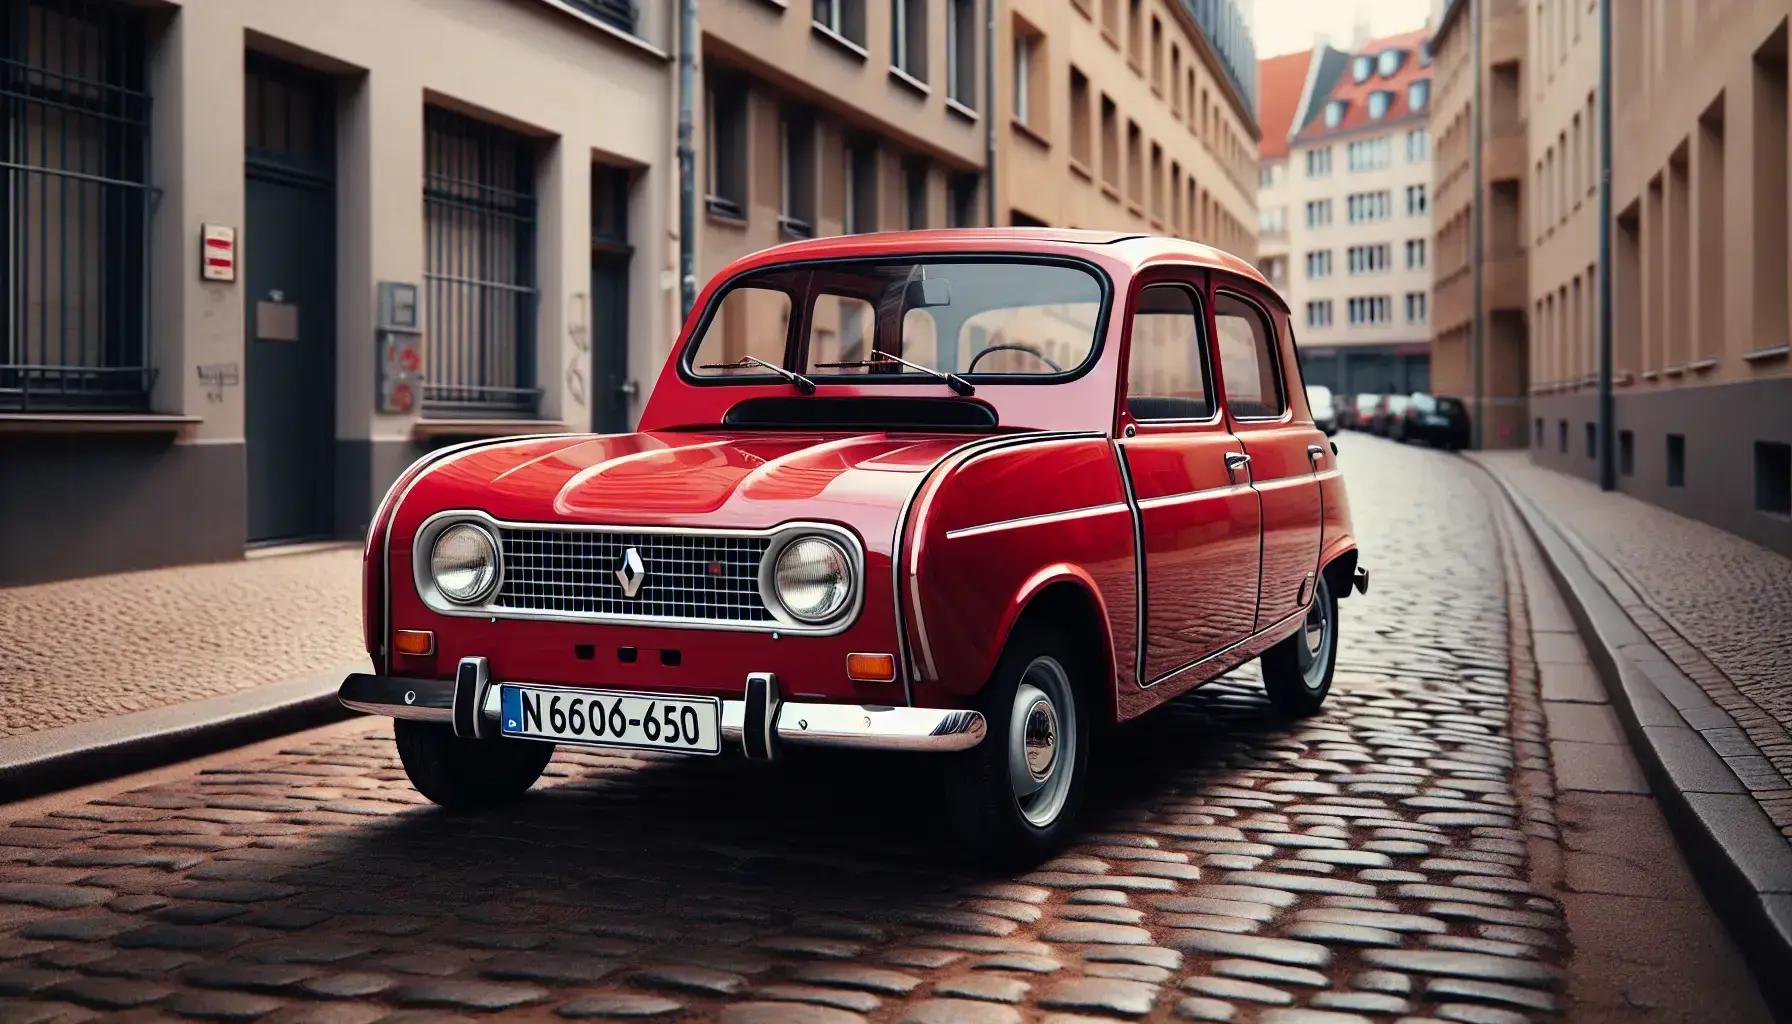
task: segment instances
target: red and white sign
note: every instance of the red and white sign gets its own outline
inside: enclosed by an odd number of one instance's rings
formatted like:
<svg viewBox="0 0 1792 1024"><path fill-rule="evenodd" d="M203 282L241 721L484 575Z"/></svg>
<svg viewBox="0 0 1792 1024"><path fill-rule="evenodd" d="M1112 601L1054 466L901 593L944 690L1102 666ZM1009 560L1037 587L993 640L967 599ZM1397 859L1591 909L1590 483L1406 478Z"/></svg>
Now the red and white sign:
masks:
<svg viewBox="0 0 1792 1024"><path fill-rule="evenodd" d="M212 281L235 282L237 274L236 232L234 228L212 224L202 224L201 251L201 272L203 280Z"/></svg>

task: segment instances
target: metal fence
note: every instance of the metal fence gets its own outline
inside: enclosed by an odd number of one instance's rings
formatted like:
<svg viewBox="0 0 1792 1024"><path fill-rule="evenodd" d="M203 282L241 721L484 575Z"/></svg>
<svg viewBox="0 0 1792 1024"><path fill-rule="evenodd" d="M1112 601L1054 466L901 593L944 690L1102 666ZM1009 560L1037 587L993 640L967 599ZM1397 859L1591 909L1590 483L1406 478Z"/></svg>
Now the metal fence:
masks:
<svg viewBox="0 0 1792 1024"><path fill-rule="evenodd" d="M152 191L146 180L150 99L144 88L143 32L137 11L109 0L16 0L0 4L0 219L7 226L0 256L0 409L142 408L155 374L150 367L148 324L149 264L147 252Z"/></svg>
<svg viewBox="0 0 1792 1024"><path fill-rule="evenodd" d="M434 415L529 415L535 411L541 390L534 385L534 346L536 325L534 143L528 138L438 107L427 108L424 203L427 236L424 412Z"/></svg>

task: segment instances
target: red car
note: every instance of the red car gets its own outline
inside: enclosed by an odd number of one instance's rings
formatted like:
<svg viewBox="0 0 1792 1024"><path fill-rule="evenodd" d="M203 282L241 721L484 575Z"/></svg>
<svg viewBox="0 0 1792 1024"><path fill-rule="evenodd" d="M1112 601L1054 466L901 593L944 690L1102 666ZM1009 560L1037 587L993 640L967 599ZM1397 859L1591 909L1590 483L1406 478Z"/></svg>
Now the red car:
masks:
<svg viewBox="0 0 1792 1024"><path fill-rule="evenodd" d="M1340 597L1364 588L1337 459L1309 414L1285 306L1249 263L1195 242L1093 231L977 229L865 235L798 242L751 255L726 268L701 294L634 434L505 438L439 450L408 468L378 507L365 552L365 639L377 673L348 676L339 693L345 706L396 718L397 747L413 784L432 801L465 807L516 798L531 786L557 743L769 759L802 745L928 752L959 761L944 798L974 852L1007 860L1042 857L1072 831L1088 772L1091 738L1260 655L1269 697L1291 715L1315 712L1332 683Z"/></svg>

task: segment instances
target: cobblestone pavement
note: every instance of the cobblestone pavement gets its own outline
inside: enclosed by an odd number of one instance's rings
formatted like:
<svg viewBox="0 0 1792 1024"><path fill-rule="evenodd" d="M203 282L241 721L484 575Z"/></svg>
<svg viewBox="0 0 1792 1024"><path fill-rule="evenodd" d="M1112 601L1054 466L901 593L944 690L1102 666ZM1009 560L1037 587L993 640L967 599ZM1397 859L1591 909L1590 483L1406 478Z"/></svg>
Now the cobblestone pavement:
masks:
<svg viewBox="0 0 1792 1024"><path fill-rule="evenodd" d="M234 562L170 568L0 589L0 725L0 737L222 695L347 664L364 658L360 631L359 552L348 547Z"/></svg>
<svg viewBox="0 0 1792 1024"><path fill-rule="evenodd" d="M1516 790L1509 707L1506 587L1490 510L1466 463L1439 454L1349 438L1340 440L1374 592L1345 601L1340 666L1328 710L1301 724L1273 717L1248 672L1208 687L1119 732L1092 792L1093 820L1065 855L1014 878L968 873L942 850L926 761L815 756L774 766L562 751L539 791L510 811L474 818L426 807L403 780L384 722L355 721L161 775L145 787L39 808L0 827L0 1021L77 1019L95 1012L277 1021L410 1020L507 1010L528 1018L683 1017L730 1022L1216 1020L1327 1024L1405 1016L1493 1023L1550 1015L1557 1007L1564 932L1560 906L1531 882L1528 800Z"/></svg>
<svg viewBox="0 0 1792 1024"><path fill-rule="evenodd" d="M1613 595L1648 637L1735 720L1760 755L1739 759L1738 776L1788 838L1792 840L1792 685L1792 646L1786 643L1792 617L1792 560L1724 531L1623 494L1602 492L1589 482L1534 465L1524 452L1497 452L1474 456L1606 562L1593 571L1609 570L1624 582Z"/></svg>

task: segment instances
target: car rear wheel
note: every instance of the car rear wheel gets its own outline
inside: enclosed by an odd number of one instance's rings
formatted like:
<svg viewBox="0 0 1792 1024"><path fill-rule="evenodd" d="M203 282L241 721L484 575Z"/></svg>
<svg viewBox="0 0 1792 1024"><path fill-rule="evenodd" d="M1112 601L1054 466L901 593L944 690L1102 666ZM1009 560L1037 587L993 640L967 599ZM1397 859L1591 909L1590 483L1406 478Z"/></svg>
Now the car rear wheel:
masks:
<svg viewBox="0 0 1792 1024"><path fill-rule="evenodd" d="M495 739L468 739L455 736L448 725L397 719L394 732L400 759L414 787L426 798L445 807L460 809L496 806L520 798L541 776L553 752L554 744L530 741Z"/></svg>
<svg viewBox="0 0 1792 1024"><path fill-rule="evenodd" d="M1317 713L1329 692L1335 665L1338 636L1337 624L1338 604L1322 572L1317 578L1316 591L1300 629L1264 653L1261 659L1262 672L1268 696L1279 711L1292 717L1302 717Z"/></svg>
<svg viewBox="0 0 1792 1024"><path fill-rule="evenodd" d="M956 835L971 855L989 864L1006 867L1031 865L1043 859L1070 838L1081 806L1088 770L1091 709L1080 699L1076 679L1082 663L1064 637L1031 628L1010 641L983 696L982 709L989 727L984 742L947 763L947 804Z"/></svg>

